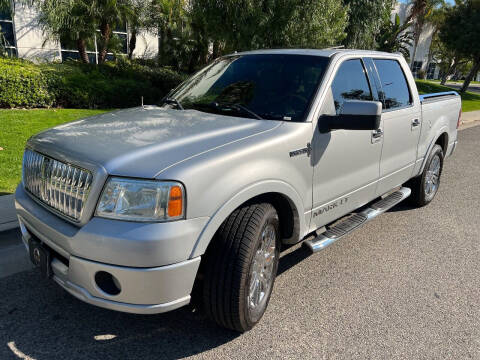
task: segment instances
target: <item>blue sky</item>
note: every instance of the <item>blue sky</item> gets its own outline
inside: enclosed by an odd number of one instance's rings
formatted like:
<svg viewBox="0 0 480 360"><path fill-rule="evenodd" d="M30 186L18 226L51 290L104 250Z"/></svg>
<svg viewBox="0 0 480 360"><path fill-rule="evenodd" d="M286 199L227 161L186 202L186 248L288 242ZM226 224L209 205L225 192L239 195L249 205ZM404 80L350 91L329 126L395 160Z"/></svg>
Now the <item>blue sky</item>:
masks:
<svg viewBox="0 0 480 360"><path fill-rule="evenodd" d="M397 0L400 2L405 3L409 2L409 0ZM449 4L454 4L454 0L446 0L446 2L451 3Z"/></svg>

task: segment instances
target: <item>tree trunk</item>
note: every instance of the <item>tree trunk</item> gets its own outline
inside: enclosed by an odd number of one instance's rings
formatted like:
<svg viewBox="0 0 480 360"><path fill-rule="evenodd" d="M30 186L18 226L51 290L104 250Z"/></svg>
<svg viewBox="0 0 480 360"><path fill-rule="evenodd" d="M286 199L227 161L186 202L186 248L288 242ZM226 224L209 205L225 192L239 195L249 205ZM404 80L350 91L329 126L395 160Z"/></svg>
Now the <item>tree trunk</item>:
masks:
<svg viewBox="0 0 480 360"><path fill-rule="evenodd" d="M447 70L443 75L441 81L440 85L445 85L446 82L448 77L451 73L455 72L457 65L457 61L454 57L453 61Z"/></svg>
<svg viewBox="0 0 480 360"><path fill-rule="evenodd" d="M415 35L413 50L412 54L411 65L411 70L413 71L414 68L415 58L417 50L418 43L419 39L419 36Z"/></svg>
<svg viewBox="0 0 480 360"><path fill-rule="evenodd" d="M89 63L89 58L86 49L86 43L84 39L80 38L78 39L77 40L77 49L79 52L80 58L83 63Z"/></svg>
<svg viewBox="0 0 480 360"><path fill-rule="evenodd" d="M446 85L445 84L447 80L448 74L449 76L448 72L445 72L442 76L440 84L442 85Z"/></svg>
<svg viewBox="0 0 480 360"><path fill-rule="evenodd" d="M470 84L470 83L474 77L480 70L480 56L478 56L474 59L474 63L473 66L471 70L464 81L462 88L460 89L460 93L462 93L463 94L468 88Z"/></svg>
<svg viewBox="0 0 480 360"><path fill-rule="evenodd" d="M101 48L98 55L98 62L99 64L103 64L105 62L108 50L108 47L110 40L112 32L110 25L111 24L105 23L107 22L102 22L100 29L102 39Z"/></svg>
<svg viewBox="0 0 480 360"><path fill-rule="evenodd" d="M212 57L212 61L220 56L220 42L219 40L215 40L213 43Z"/></svg>
<svg viewBox="0 0 480 360"><path fill-rule="evenodd" d="M159 42L158 59L158 63L162 65L164 65L165 51L166 44L165 37L166 36L165 33L164 29L161 25L159 28Z"/></svg>
<svg viewBox="0 0 480 360"><path fill-rule="evenodd" d="M131 60L133 56L133 53L136 47L137 35L137 29L135 28L133 29L132 30L129 45L129 49L128 58Z"/></svg>
<svg viewBox="0 0 480 360"><path fill-rule="evenodd" d="M432 34L431 39L431 40L428 52L426 67L425 66L426 72L426 77L428 80L428 74L430 63L432 62L433 58L433 53L431 49L432 47L432 43L438 31L438 29L435 29ZM434 74L433 75L434 77Z"/></svg>

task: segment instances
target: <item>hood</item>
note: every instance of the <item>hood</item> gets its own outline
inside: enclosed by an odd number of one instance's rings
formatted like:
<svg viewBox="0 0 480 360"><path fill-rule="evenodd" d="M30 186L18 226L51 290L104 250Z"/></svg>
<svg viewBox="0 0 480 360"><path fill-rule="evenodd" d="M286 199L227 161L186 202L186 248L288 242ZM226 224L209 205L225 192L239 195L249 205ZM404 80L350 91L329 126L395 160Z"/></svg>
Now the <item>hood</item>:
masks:
<svg viewBox="0 0 480 360"><path fill-rule="evenodd" d="M113 112L91 117L52 128L29 139L29 146L55 158L67 160L80 166L84 163L92 163L103 167L111 175L151 178L166 168L186 159L234 141L272 129L281 123L276 121L249 119L205 113L194 110L179 111L175 110L168 110L153 106L142 108L135 108Z"/></svg>

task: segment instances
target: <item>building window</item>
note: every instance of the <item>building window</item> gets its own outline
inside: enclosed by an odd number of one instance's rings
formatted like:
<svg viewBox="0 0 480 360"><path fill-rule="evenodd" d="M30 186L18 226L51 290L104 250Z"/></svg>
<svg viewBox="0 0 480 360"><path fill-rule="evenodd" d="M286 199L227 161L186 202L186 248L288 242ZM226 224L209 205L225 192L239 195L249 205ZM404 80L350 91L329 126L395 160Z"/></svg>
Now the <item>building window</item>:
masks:
<svg viewBox="0 0 480 360"><path fill-rule="evenodd" d="M112 33L109 49L111 52L107 52L106 61L114 60L114 54L128 54L128 33L126 24L118 25ZM79 60L80 56L75 43L72 39L61 39L61 53L62 61L69 60L67 59ZM98 63L99 43L100 32L98 29L95 38L86 40L86 48L90 63Z"/></svg>
<svg viewBox="0 0 480 360"><path fill-rule="evenodd" d="M14 25L12 17L11 10L0 11L0 51L5 52L9 56L17 56L17 51L16 47L14 29Z"/></svg>
<svg viewBox="0 0 480 360"><path fill-rule="evenodd" d="M416 76L417 78L417 74L421 69L423 64L422 61L414 61L413 66L412 72L415 78Z"/></svg>
<svg viewBox="0 0 480 360"><path fill-rule="evenodd" d="M427 79L434 79L435 75L436 65L436 63L430 63L427 70Z"/></svg>

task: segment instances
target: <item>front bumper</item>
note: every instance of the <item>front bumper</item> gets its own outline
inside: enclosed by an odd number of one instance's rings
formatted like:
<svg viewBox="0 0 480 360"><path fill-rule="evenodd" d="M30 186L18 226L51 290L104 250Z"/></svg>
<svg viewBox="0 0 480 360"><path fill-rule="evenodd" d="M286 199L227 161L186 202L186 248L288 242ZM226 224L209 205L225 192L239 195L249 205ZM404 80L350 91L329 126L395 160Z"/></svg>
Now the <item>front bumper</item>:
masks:
<svg viewBox="0 0 480 360"><path fill-rule="evenodd" d="M32 238L52 250L53 256L52 265L53 279L72 295L88 303L105 308L126 312L149 314L169 311L189 303L190 295L200 262L200 257L190 258L195 243L209 218L202 218L166 223L145 224L94 218L84 226L79 228L59 218L31 199L19 185L16 192L16 207L23 239L25 245ZM96 279L96 275L101 272L106 273L114 278L120 289L119 294L112 294L103 290Z"/></svg>

